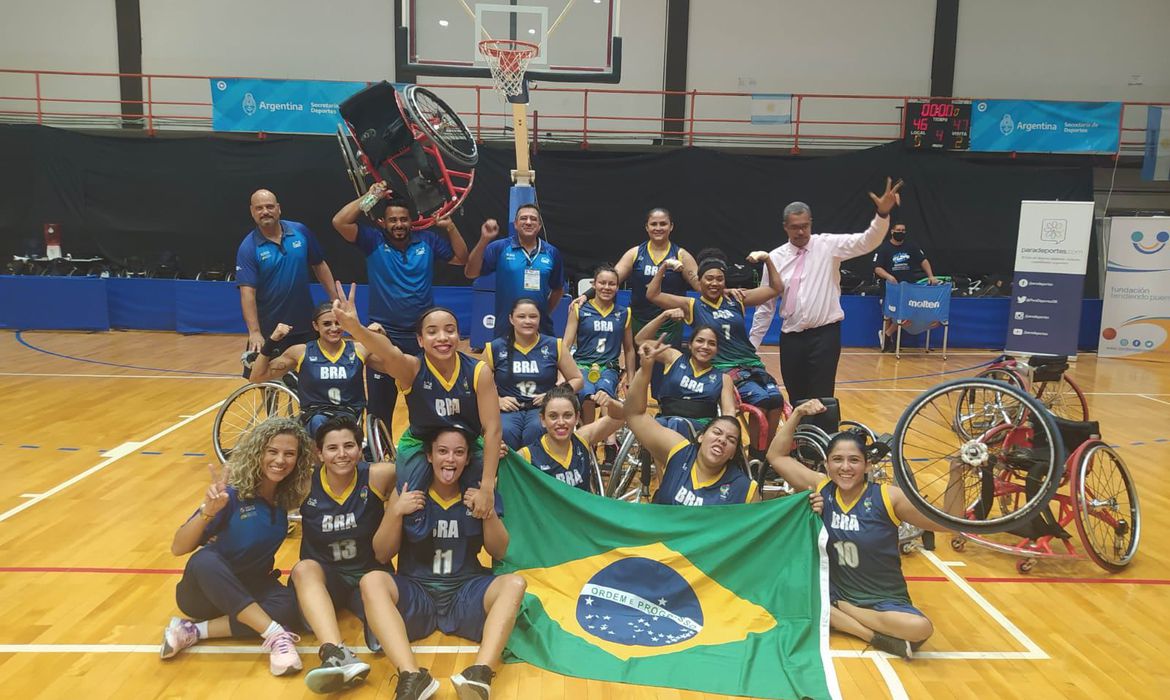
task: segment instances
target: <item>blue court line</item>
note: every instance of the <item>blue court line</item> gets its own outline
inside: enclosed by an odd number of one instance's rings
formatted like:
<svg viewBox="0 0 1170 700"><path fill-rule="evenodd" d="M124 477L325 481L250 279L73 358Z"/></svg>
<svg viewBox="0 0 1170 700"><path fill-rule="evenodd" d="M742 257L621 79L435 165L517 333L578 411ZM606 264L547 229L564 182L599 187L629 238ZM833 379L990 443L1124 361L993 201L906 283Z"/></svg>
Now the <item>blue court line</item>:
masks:
<svg viewBox="0 0 1170 700"><path fill-rule="evenodd" d="M182 454L185 457L205 457L207 453L201 453L186 452Z"/></svg>
<svg viewBox="0 0 1170 700"><path fill-rule="evenodd" d="M151 367L109 362L73 356L55 352L36 346L24 339L21 331L17 331L14 338L22 345L31 350L52 356L70 360L107 366L140 370L182 374L189 374L229 378L235 377L238 375L221 373Z"/></svg>
<svg viewBox="0 0 1170 700"><path fill-rule="evenodd" d="M842 381L836 382L837 386L863 383L898 381L912 379L933 377L940 376L962 372L967 372L993 364L996 360L992 359L972 366L940 372L906 376L902 376L893 378L882 378L866 379Z"/></svg>
<svg viewBox="0 0 1170 700"><path fill-rule="evenodd" d="M160 451L143 451L139 454L148 455L159 455L164 454Z"/></svg>
<svg viewBox="0 0 1170 700"><path fill-rule="evenodd" d="M60 451L75 452L80 450L80 448L74 447L58 447L57 450Z"/></svg>
<svg viewBox="0 0 1170 700"><path fill-rule="evenodd" d="M39 449L40 445L20 445L21 450L22 449Z"/></svg>

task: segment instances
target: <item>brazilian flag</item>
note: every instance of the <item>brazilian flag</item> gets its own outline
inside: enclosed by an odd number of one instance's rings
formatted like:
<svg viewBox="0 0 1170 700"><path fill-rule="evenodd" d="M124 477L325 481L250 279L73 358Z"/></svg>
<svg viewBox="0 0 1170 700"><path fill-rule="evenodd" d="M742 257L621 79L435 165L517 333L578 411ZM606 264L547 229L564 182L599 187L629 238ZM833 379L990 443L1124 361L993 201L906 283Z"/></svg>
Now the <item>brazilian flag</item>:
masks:
<svg viewBox="0 0 1170 700"><path fill-rule="evenodd" d="M506 524L511 539L505 561L497 563L496 573L518 573L527 580L527 592L507 648L508 658L570 676L762 698L840 698L840 692L828 650L828 573L822 524L803 496L789 497L760 504L694 507L633 504L592 495L544 475L514 453L500 462L498 491L509 509Z"/></svg>

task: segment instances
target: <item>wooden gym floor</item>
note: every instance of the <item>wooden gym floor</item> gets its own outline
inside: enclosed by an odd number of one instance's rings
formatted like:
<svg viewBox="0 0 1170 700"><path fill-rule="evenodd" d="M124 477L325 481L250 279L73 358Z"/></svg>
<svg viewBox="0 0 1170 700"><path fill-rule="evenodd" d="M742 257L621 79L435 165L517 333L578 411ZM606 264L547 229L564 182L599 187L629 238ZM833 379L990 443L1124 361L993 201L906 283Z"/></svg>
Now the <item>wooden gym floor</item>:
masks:
<svg viewBox="0 0 1170 700"><path fill-rule="evenodd" d="M173 591L185 560L169 555L172 532L199 502L207 481L211 425L218 403L237 385L242 338L137 332L86 333L0 332L0 391L5 409L0 425L0 462L6 468L0 491L0 684L9 698L126 698L313 697L300 678L272 678L256 645L242 641L206 642L166 664L156 657L161 630L176 610ZM1170 684L1169 634L1162 618L1170 615L1170 512L1165 484L1170 480L1170 366L1096 358L1086 353L1072 369L1108 442L1115 444L1137 480L1143 514L1141 551L1126 572L1110 576L1087 561L1040 562L1029 575L1017 575L1014 559L974 546L955 554L941 535L937 551L911 554L903 561L915 602L933 619L937 632L913 662L883 658L848 637L832 636L833 657L845 698L1161 698ZM919 391L948 378L973 375L995 351L955 351L945 363L938 355L907 354L900 362L870 349L845 349L838 392L845 418L860 420L880 432L891 431L900 412ZM492 697L504 700L542 698L712 698L705 694L565 678L522 664L502 667ZM471 662L473 656L465 641L436 635L418 644L420 663L445 682L437 698L455 698L445 679ZM345 694L354 698L391 697L394 671L383 657L366 656L374 667L366 687ZM297 540L288 541L277 559L284 570L296 562ZM360 642L359 626L348 614L342 621L347 640ZM306 668L316 666L314 638L301 642ZM776 370L776 348L766 349L769 366Z"/></svg>

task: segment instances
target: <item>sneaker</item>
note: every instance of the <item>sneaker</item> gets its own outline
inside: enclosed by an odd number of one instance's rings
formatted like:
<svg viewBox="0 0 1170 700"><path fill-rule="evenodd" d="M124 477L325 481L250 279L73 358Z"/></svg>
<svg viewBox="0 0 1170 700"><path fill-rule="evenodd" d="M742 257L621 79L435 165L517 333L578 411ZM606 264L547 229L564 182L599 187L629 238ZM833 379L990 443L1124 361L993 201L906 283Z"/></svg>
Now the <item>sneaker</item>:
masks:
<svg viewBox="0 0 1170 700"><path fill-rule="evenodd" d="M487 665L474 665L465 669L451 678L459 700L487 700L490 696L491 680L496 675Z"/></svg>
<svg viewBox="0 0 1170 700"><path fill-rule="evenodd" d="M270 672L276 676L281 676L299 672L303 667L295 645L300 640L299 636L286 630L281 630L265 639L261 648L270 653Z"/></svg>
<svg viewBox="0 0 1170 700"><path fill-rule="evenodd" d="M913 655L912 649L910 643L905 640L880 633L875 632L871 641L869 644L879 650L904 659L911 659Z"/></svg>
<svg viewBox="0 0 1170 700"><path fill-rule="evenodd" d="M176 656L183 650L196 644L200 640L195 622L177 617L173 617L164 632L163 640L160 651L160 658L166 660Z"/></svg>
<svg viewBox="0 0 1170 700"><path fill-rule="evenodd" d="M324 643L318 652L322 662L320 666L308 672L305 681L311 691L321 694L327 694L352 687L364 681L371 669L369 665L361 661L347 647Z"/></svg>
<svg viewBox="0 0 1170 700"><path fill-rule="evenodd" d="M423 668L415 672L400 672L394 696L395 700L425 700L433 695L439 688L439 682L430 675L427 669Z"/></svg>
<svg viewBox="0 0 1170 700"><path fill-rule="evenodd" d="M878 346L880 351L884 352L886 351L887 337L884 331L884 328L878 330Z"/></svg>

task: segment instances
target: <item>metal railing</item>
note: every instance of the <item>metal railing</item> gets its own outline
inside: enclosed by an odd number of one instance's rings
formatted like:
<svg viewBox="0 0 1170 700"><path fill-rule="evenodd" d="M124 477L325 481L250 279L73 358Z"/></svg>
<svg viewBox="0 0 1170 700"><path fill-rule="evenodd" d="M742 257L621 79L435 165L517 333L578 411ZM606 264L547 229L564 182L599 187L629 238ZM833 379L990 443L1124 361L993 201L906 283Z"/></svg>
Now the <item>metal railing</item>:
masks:
<svg viewBox="0 0 1170 700"><path fill-rule="evenodd" d="M604 143L693 146L752 146L798 153L804 149L855 149L901 139L906 102L926 98L901 95L794 94L790 96L790 122L760 123L751 119L752 92L634 90L609 87L532 86L529 119L535 149L543 143L571 144L584 148ZM0 69L0 123L30 123L69 128L134 128L152 134L162 131L212 131L211 76ZM486 83L422 83L444 96L479 141L511 141L511 111ZM1119 133L1119 155L1137 155L1144 150L1147 104L1170 107L1170 103L1124 102ZM141 81L143 100L120 100L120 84L127 79ZM683 98L684 115L667 119L662 113L668 97Z"/></svg>

